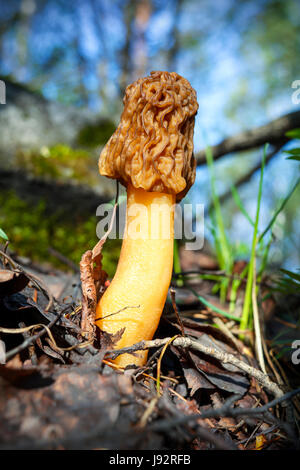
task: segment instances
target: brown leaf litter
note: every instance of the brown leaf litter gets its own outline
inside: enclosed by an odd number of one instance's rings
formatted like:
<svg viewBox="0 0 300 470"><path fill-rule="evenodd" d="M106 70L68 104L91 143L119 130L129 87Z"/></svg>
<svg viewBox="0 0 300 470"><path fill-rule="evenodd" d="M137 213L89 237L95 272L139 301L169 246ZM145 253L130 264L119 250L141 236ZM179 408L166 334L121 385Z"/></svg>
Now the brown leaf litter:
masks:
<svg viewBox="0 0 300 470"><path fill-rule="evenodd" d="M104 292L106 278L101 265L101 246L84 254L81 264L81 274L83 301L79 303L75 292L78 284L76 275L64 299L59 301L51 295L45 283L40 283L38 275L27 274L26 269L7 255L8 262L0 272L0 338L5 346L7 362L0 365L0 449L204 449L268 449L293 448L297 440L295 392L278 396L261 381L261 376L254 377L251 372L258 367L254 358L246 354L238 339L234 341L207 320L194 320L177 311L166 315L162 320L155 339L151 342L148 362L142 369L129 368L124 371L114 369L107 364L117 352L112 349L122 333L112 336L94 329L95 308L100 295Z"/></svg>

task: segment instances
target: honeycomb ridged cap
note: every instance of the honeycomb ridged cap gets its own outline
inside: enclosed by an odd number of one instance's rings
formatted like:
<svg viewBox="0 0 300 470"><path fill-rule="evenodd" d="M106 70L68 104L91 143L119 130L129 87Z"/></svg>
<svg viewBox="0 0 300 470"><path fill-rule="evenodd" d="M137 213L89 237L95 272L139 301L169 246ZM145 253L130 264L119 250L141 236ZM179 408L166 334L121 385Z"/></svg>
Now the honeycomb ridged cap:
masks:
<svg viewBox="0 0 300 470"><path fill-rule="evenodd" d="M174 194L178 202L185 196L195 179L196 165L193 153L193 140L195 116L198 109L196 93L188 81L176 73L156 71L147 76L136 81L126 88L124 99L124 108L118 127L100 154L99 167L100 174L111 178L118 179L126 188L129 182L136 188L142 188L147 191Z"/></svg>

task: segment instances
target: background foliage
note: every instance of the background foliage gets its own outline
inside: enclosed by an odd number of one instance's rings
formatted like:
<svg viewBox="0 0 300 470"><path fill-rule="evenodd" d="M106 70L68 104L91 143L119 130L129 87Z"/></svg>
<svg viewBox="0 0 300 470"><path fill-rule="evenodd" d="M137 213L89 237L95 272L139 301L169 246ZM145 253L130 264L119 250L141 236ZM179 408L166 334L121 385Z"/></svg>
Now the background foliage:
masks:
<svg viewBox="0 0 300 470"><path fill-rule="evenodd" d="M257 126L297 108L291 99L293 81L299 79L300 31L299 1L295 0L244 0L240 2L221 0L216 3L206 0L76 0L72 1L52 0L14 0L1 3L0 18L0 75L5 82L21 84L35 96L82 111L88 109L101 119L101 125L89 123L77 133L76 146L58 138L53 144L18 149L12 160L17 168L31 173L36 177L53 178L57 181L72 181L101 189L105 185L97 173L97 158L101 147L112 133L121 111L124 88L131 81L156 69L175 71L189 79L198 94L199 108L195 132L195 151L199 150L241 130ZM78 262L80 254L94 239L92 214L88 213L78 226L67 227L61 232L58 223L43 214L48 201L40 201L36 194L36 208L26 208L16 194L1 192L1 228L8 234L13 246L32 256L31 236L36 240L33 253L47 258L46 243L57 243L57 248ZM270 250L269 263L294 269L299 266L300 241L299 236L299 189L297 189L277 219L273 232L275 240ZM287 155L280 151L266 167L260 217L261 228L267 223L273 211L294 185L299 163L286 160ZM244 258L250 255L252 234L233 198L229 198L222 206L225 230L236 257ZM261 159L261 150L224 158L214 164L216 194L221 194L227 191L235 181ZM189 195L191 201L204 202L207 206L213 201L208 167L200 167L197 173L197 180ZM259 171L239 191L249 217L255 218ZM38 119L28 106L24 118L32 118L33 131ZM72 126L72 120L62 118L60 127ZM7 159L4 148L0 148L0 161ZM208 229L205 236L213 243L214 236ZM284 149L292 149L296 144L291 140ZM53 131L54 125L49 121L48 128ZM22 101L19 106L24 109Z"/></svg>

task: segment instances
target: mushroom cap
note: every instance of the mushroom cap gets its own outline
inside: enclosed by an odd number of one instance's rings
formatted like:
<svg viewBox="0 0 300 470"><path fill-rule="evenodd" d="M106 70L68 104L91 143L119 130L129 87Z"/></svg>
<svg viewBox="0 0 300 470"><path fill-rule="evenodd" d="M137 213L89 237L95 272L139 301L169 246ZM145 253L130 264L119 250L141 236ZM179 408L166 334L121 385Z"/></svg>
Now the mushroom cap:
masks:
<svg viewBox="0 0 300 470"><path fill-rule="evenodd" d="M195 179L196 165L193 153L193 138L195 117L198 107L196 93L187 80L174 72L167 72L155 71L149 76L139 79L127 87L123 101L124 107L120 123L102 151L99 160L99 168L100 174L111 178L118 179L126 188L129 182L136 188L142 188L147 191L174 194L178 202L185 196Z"/></svg>

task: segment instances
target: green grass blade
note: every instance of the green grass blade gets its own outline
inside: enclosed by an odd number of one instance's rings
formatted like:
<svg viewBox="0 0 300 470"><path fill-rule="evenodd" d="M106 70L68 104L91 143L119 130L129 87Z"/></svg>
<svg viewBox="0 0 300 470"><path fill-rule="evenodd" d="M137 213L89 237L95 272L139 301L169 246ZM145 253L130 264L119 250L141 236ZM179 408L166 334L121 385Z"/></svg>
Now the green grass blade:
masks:
<svg viewBox="0 0 300 470"><path fill-rule="evenodd" d="M8 237L4 231L0 228L0 237L7 241L8 241Z"/></svg>
<svg viewBox="0 0 300 470"><path fill-rule="evenodd" d="M208 307L213 311L220 314L225 317L235 321L240 322L241 320L240 318L233 315L215 306L200 295L193 289L189 287L188 288L204 305Z"/></svg>
<svg viewBox="0 0 300 470"><path fill-rule="evenodd" d="M286 136L292 139L300 139L300 128L296 128L294 129L289 131L285 133Z"/></svg>
<svg viewBox="0 0 300 470"><path fill-rule="evenodd" d="M293 279L299 282L300 282L300 274L298 274L296 273L282 268L282 269L279 270L283 272L283 273L287 275Z"/></svg>
<svg viewBox="0 0 300 470"><path fill-rule="evenodd" d="M243 205L238 193L237 189L233 184L231 187L231 191L235 202L242 213L252 226L254 227L254 221L253 221Z"/></svg>
<svg viewBox="0 0 300 470"><path fill-rule="evenodd" d="M272 241L272 235L269 241L265 247L262 256L261 264L257 274L257 282L260 283L262 276L266 269L269 253L273 239Z"/></svg>
<svg viewBox="0 0 300 470"><path fill-rule="evenodd" d="M255 222L253 233L252 243L251 250L251 255L249 265L247 280L245 295L243 308L241 322L241 330L244 330L248 328L251 309L252 303L252 291L254 268L254 262L256 255L256 250L259 218L262 193L264 172L268 143L264 147L261 169L260 174L259 188L258 192L256 213Z"/></svg>
<svg viewBox="0 0 300 470"><path fill-rule="evenodd" d="M219 197L218 197L215 184L215 177L213 157L211 149L208 145L205 150L207 163L210 174L211 186L213 206L215 211L215 218L219 241L221 247L224 264L222 267L229 271L231 266L231 254L230 249L226 235L223 219Z"/></svg>
<svg viewBox="0 0 300 470"><path fill-rule="evenodd" d="M173 265L174 273L177 274L181 273L181 268L179 250L179 245L176 239L174 239L174 261ZM184 282L181 276L176 280L176 284L178 287L182 287L184 283Z"/></svg>
<svg viewBox="0 0 300 470"><path fill-rule="evenodd" d="M212 199L214 211L216 232L215 243L218 259L219 264L221 269L225 270L229 274L232 270L232 266L233 262L231 249L227 239L221 208L220 201L216 190L214 166L213 157L211 149L208 145L206 148L205 153L210 176L210 182ZM228 280L224 279L220 285L220 298L221 302L225 302L228 286Z"/></svg>
<svg viewBox="0 0 300 470"><path fill-rule="evenodd" d="M240 275L238 279L234 279L232 282L231 288L230 299L230 313L234 311L235 309L237 296L237 292L240 286L248 271L249 265L247 264Z"/></svg>
<svg viewBox="0 0 300 470"><path fill-rule="evenodd" d="M285 153L292 156L296 155L297 156L299 156L300 154L300 148L292 148L294 149L286 150Z"/></svg>
<svg viewBox="0 0 300 470"><path fill-rule="evenodd" d="M258 241L262 240L266 233L271 229L275 222L279 214L284 208L286 204L294 192L298 185L300 181L300 177L299 177L296 182L287 195L279 206L277 210L275 212L272 218L269 223L265 229L259 236Z"/></svg>

